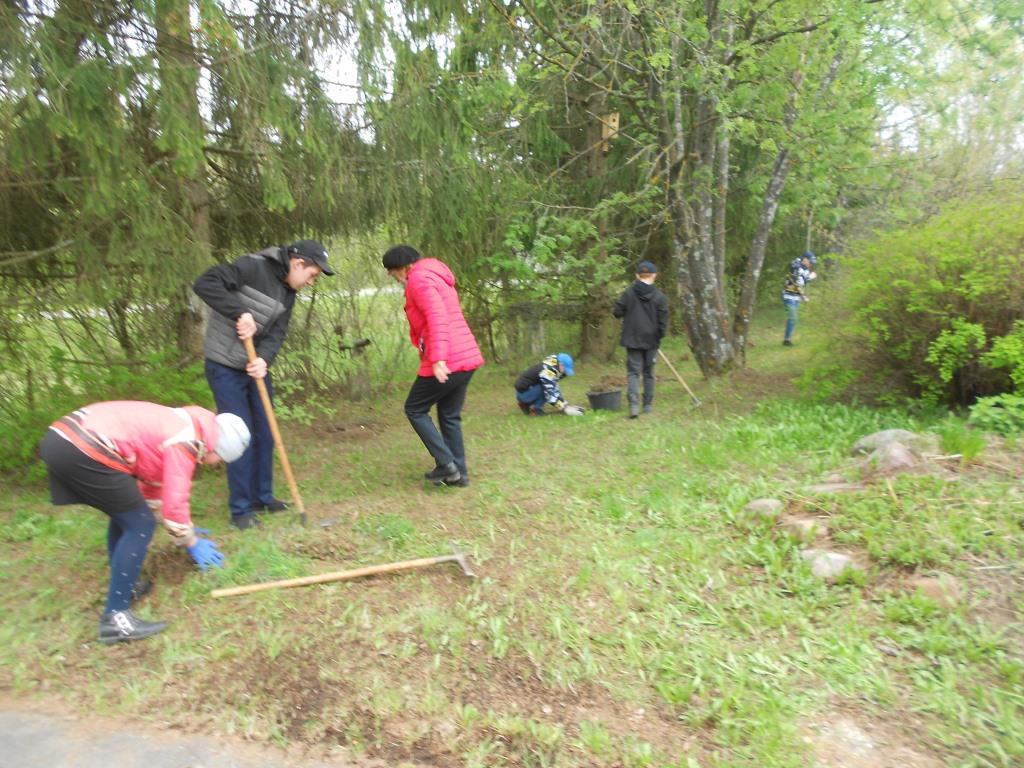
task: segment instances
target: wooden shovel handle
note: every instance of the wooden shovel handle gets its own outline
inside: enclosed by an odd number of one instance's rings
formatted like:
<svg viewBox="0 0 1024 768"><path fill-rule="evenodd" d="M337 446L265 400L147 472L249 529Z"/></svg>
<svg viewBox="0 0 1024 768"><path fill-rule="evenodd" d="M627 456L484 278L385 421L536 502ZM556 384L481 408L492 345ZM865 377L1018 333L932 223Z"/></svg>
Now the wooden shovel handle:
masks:
<svg viewBox="0 0 1024 768"><path fill-rule="evenodd" d="M214 590L210 593L212 597L226 597L276 589L347 580L370 575L413 569L456 560L458 556L452 555L432 557L326 573L317 575Z"/></svg>
<svg viewBox="0 0 1024 768"><path fill-rule="evenodd" d="M659 355L688 393L695 403L699 404L700 401L688 386L685 381L677 371L662 350L659 348Z"/></svg>
<svg viewBox="0 0 1024 768"><path fill-rule="evenodd" d="M292 498L298 510L303 526L307 521L305 508L298 489L284 445L264 380L260 378L256 382L259 393L271 430L274 442L288 483ZM258 358L252 339L242 340L250 363Z"/></svg>

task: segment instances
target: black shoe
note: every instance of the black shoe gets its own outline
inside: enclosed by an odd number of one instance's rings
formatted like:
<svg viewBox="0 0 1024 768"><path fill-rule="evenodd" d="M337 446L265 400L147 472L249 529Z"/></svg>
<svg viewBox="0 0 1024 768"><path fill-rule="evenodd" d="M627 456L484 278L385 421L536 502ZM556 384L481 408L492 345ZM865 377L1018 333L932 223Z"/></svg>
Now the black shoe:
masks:
<svg viewBox="0 0 1024 768"><path fill-rule="evenodd" d="M99 641L104 644L111 644L139 640L149 637L166 629L167 623L163 621L148 621L138 618L128 610L104 613L99 624Z"/></svg>
<svg viewBox="0 0 1024 768"><path fill-rule="evenodd" d="M449 462L448 464L436 466L431 472L425 473L425 478L436 485L452 485L456 484L461 480L462 476L454 462Z"/></svg>
<svg viewBox="0 0 1024 768"><path fill-rule="evenodd" d="M231 518L231 524L239 530L247 530L253 528L260 528L262 523L255 514L249 513L249 514L233 516Z"/></svg>
<svg viewBox="0 0 1024 768"><path fill-rule="evenodd" d="M283 512L289 510L289 504L282 500L274 498L271 502L267 503L258 502L253 505L253 509L258 512L263 511L271 513Z"/></svg>
<svg viewBox="0 0 1024 768"><path fill-rule="evenodd" d="M132 589L131 599L133 603L139 600L146 595L152 590L153 584L152 580L143 578L139 578L135 583Z"/></svg>
<svg viewBox="0 0 1024 768"><path fill-rule="evenodd" d="M782 344L782 345L787 347L791 347L793 346L793 342L789 340L784 340Z"/></svg>

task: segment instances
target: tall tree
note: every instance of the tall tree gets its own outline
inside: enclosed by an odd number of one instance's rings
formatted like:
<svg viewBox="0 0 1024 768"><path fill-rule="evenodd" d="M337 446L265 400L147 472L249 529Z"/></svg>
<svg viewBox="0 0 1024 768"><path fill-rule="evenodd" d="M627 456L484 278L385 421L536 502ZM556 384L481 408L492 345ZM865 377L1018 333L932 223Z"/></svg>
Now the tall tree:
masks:
<svg viewBox="0 0 1024 768"><path fill-rule="evenodd" d="M198 317L188 303L188 283L211 259L300 236L343 232L374 217L361 196L353 159L364 153L354 118L330 102L315 53L347 39L349 32L339 6L329 1L297 5L286 0L261 0L257 3L119 0L115 2L13 0L0 6L0 136L0 176L6 180L7 205L0 209L0 225L12 246L0 256L0 267L11 296L46 297L46 301L81 302L105 307L125 355L165 346L167 337L176 338L181 357L194 357L198 350ZM128 306L153 310L127 313Z"/></svg>

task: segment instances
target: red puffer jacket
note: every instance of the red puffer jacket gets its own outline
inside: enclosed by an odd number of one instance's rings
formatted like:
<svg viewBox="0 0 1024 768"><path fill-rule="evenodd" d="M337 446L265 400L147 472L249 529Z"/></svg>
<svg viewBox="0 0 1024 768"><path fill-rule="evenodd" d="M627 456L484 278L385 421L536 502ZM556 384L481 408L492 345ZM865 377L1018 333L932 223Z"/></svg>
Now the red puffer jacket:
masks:
<svg viewBox="0 0 1024 768"><path fill-rule="evenodd" d="M406 301L405 310L409 322L411 342L420 350L421 360L418 376L433 376L433 363L444 360L451 372L474 370L485 363L480 350L462 312L452 271L442 262L432 258L424 258L413 263L408 274L405 290Z"/></svg>
<svg viewBox="0 0 1024 768"><path fill-rule="evenodd" d="M193 537L189 502L194 471L211 445L216 445L218 430L214 413L197 406L174 408L142 401L109 401L91 404L53 423L50 427L87 455L112 469L135 476L144 498L151 502L161 502L163 522L169 533L178 540L185 541Z"/></svg>

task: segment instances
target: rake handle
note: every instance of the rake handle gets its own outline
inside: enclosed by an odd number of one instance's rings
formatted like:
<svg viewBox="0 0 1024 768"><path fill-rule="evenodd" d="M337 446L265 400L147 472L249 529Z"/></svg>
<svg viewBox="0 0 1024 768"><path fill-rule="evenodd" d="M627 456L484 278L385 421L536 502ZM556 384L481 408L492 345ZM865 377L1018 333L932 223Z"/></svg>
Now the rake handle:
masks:
<svg viewBox="0 0 1024 768"><path fill-rule="evenodd" d="M700 404L700 401L674 367L662 350L659 348L659 355L675 376L696 404Z"/></svg>
<svg viewBox="0 0 1024 768"><path fill-rule="evenodd" d="M286 477L293 501L299 511L302 524L306 525L307 519L304 505L297 486L285 448L264 380L261 378L256 380L257 387L269 424L277 451ZM250 363L258 358L252 339L249 338L242 340Z"/></svg>
<svg viewBox="0 0 1024 768"><path fill-rule="evenodd" d="M439 556L365 567L310 576L214 590L211 593L211 597L227 597L269 590L348 580L370 575L413 569L448 562L453 562L459 559L456 554Z"/></svg>

